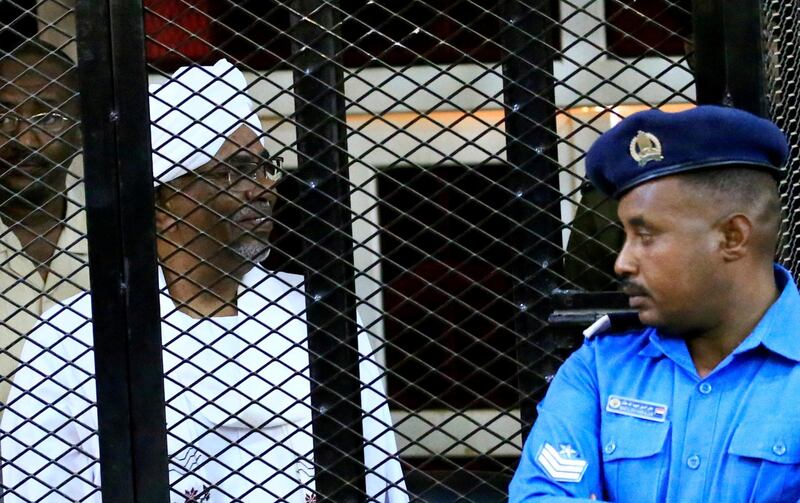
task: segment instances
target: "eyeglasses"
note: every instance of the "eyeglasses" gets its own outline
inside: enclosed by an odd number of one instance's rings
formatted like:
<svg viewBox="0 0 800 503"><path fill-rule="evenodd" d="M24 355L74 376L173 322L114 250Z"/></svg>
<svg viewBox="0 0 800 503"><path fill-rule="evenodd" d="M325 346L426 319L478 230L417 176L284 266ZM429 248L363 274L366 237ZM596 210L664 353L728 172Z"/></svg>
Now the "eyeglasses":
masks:
<svg viewBox="0 0 800 503"><path fill-rule="evenodd" d="M58 112L52 111L48 112L42 112L26 118L13 113L7 113L2 116L0 124L3 133L10 134L16 133L19 129L21 123L25 122L30 124L38 130L43 130L54 135L61 133L69 126L75 122L75 120Z"/></svg>
<svg viewBox="0 0 800 503"><path fill-rule="evenodd" d="M278 156L267 157L265 156L256 161L234 161L227 163L221 163L208 171L196 173L198 176L211 182L218 186L232 187L244 180L257 181L264 179L268 180L272 182L276 182L282 178L283 174L281 167L283 163L283 158Z"/></svg>

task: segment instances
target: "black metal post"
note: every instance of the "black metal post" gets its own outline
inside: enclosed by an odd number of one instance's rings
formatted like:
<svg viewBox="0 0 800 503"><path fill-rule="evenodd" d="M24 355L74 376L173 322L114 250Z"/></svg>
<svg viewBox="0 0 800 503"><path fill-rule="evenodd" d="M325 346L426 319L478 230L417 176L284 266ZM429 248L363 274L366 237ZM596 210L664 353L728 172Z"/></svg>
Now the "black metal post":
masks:
<svg viewBox="0 0 800 503"><path fill-rule="evenodd" d="M322 500L340 503L365 501L365 478L360 400L354 288L353 247L349 203L349 179L346 149L346 130L342 67L337 61L341 53L341 44L337 32L342 23L337 1L315 0L293 0L289 33L293 46L291 64L294 69L295 117L299 158L298 175L305 187L297 203L314 215L302 223L298 231L309 245L302 259L306 268L307 318L309 325L310 372L312 380L311 399L313 407L314 458L316 466L315 486Z"/></svg>
<svg viewBox="0 0 800 503"><path fill-rule="evenodd" d="M726 65L724 20L723 13L724 9L723 0L694 0L692 8L693 22L693 70L695 78L696 99L699 104L722 104L726 94Z"/></svg>
<svg viewBox="0 0 800 503"><path fill-rule="evenodd" d="M88 232L98 410L102 493L104 501L119 503L167 503L169 499L163 376L155 244L154 215L142 4L134 0L77 0L76 9Z"/></svg>
<svg viewBox="0 0 800 503"><path fill-rule="evenodd" d="M550 0L505 0L502 13L509 23L504 38L508 53L503 67L505 82L504 91L507 143L507 160L515 171L505 184L513 199L510 205L510 214L516 225L512 235L516 256L511 267L516 283L512 296L519 311L513 326L519 337L517 355L520 366L519 381L521 413L525 435L535 419L535 394L547 385L541 365L544 354L549 352L544 335L549 309L548 294L559 286L559 260L563 253L560 246L561 235L560 204L561 196L558 183L556 116L553 67L558 23L556 5Z"/></svg>
<svg viewBox="0 0 800 503"><path fill-rule="evenodd" d="M742 0L735 2L725 2L724 12L725 34L724 40L725 44L728 89L734 106L761 116L768 116L764 59L762 47L761 0Z"/></svg>

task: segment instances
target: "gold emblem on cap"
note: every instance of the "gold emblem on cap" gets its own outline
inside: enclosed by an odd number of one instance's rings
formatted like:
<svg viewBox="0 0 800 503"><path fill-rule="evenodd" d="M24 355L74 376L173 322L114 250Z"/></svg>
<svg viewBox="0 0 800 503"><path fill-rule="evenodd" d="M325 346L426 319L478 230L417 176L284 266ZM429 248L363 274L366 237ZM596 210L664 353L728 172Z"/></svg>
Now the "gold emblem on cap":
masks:
<svg viewBox="0 0 800 503"><path fill-rule="evenodd" d="M638 162L639 166L644 166L651 161L658 161L663 160L662 149L661 143L657 137L650 133L639 130L637 134L631 141L629 149L631 157Z"/></svg>

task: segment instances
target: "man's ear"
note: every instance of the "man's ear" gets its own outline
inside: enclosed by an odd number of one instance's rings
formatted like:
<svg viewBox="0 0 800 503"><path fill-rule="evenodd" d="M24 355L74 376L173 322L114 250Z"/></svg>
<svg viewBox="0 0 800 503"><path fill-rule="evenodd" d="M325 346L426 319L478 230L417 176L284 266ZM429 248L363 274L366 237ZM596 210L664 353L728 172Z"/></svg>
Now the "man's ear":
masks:
<svg viewBox="0 0 800 503"><path fill-rule="evenodd" d="M175 224L177 220L171 213L171 204L169 198L161 197L165 194L160 193L163 188L161 190L157 190L155 197L155 224L157 234L164 234L175 228Z"/></svg>
<svg viewBox="0 0 800 503"><path fill-rule="evenodd" d="M155 214L156 233L161 234L167 233L171 230L175 228L176 219L162 209L157 206Z"/></svg>
<svg viewBox="0 0 800 503"><path fill-rule="evenodd" d="M753 224L749 217L740 213L725 217L721 222L719 227L722 237L720 248L725 261L735 261L745 256L752 245L753 235Z"/></svg>

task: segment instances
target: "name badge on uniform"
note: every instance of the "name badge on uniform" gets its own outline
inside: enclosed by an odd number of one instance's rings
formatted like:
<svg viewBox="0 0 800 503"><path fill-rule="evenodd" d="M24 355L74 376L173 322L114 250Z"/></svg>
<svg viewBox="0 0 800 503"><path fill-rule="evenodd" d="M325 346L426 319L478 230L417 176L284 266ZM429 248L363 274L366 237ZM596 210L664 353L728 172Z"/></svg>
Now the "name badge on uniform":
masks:
<svg viewBox="0 0 800 503"><path fill-rule="evenodd" d="M606 407L606 411L610 413L618 414L656 422L665 422L668 409L666 405L613 395L608 398Z"/></svg>

